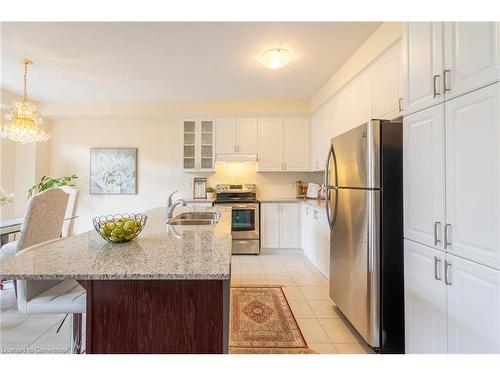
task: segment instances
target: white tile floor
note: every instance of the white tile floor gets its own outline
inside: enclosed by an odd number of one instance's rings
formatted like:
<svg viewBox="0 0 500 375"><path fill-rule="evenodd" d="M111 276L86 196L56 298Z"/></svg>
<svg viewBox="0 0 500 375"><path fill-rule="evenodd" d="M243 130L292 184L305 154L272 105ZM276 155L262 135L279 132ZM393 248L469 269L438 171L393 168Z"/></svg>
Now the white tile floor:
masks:
<svg viewBox="0 0 500 375"><path fill-rule="evenodd" d="M328 281L303 254L296 252L272 252L264 250L259 256L247 255L233 256L232 269L232 285L279 285L284 286L285 294L306 341L310 348L319 353L329 354L336 353L346 354L373 353L372 349L366 345L359 335L345 319L329 297Z"/></svg>
<svg viewBox="0 0 500 375"><path fill-rule="evenodd" d="M18 312L12 283L7 283L4 290L0 290L0 354L19 353L49 353L53 354L69 352L70 344L69 319L66 320L59 333L55 333L57 328L65 315L25 315Z"/></svg>
<svg viewBox="0 0 500 375"><path fill-rule="evenodd" d="M328 292L328 281L301 253L287 252L276 253L264 252L260 256L243 255L233 256L232 271L232 285L284 285L284 291L306 341L310 348L319 353L369 353L373 352L343 317L329 297ZM12 284L8 283L4 290L0 290L0 353L68 353L70 344L69 319L67 319L59 333L55 331L65 315L35 315L27 316L18 312Z"/></svg>

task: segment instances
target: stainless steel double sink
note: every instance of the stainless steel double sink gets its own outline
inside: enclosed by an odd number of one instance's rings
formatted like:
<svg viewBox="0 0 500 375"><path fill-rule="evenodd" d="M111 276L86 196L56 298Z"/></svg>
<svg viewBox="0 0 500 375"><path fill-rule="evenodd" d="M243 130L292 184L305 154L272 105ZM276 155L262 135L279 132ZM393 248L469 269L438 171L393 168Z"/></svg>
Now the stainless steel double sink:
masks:
<svg viewBox="0 0 500 375"><path fill-rule="evenodd" d="M221 215L217 212L186 212L176 216L168 222L171 225L211 225L216 224L219 220Z"/></svg>

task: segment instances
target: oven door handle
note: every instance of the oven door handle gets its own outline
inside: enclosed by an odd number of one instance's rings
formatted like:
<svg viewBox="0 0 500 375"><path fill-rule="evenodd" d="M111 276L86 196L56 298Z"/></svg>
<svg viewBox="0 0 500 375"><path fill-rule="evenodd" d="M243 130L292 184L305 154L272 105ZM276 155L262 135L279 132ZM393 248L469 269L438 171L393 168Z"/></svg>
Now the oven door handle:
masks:
<svg viewBox="0 0 500 375"><path fill-rule="evenodd" d="M253 209L257 209L257 205L253 205L239 204L230 204L229 206L233 207L234 208L238 208Z"/></svg>

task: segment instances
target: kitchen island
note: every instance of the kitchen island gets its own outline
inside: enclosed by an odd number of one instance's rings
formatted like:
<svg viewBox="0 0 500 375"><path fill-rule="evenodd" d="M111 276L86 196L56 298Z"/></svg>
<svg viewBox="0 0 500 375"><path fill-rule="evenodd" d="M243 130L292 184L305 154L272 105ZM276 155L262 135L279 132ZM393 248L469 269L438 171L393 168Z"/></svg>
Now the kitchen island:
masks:
<svg viewBox="0 0 500 375"><path fill-rule="evenodd" d="M148 219L145 227L138 237L127 243L110 245L93 230L5 258L0 262L0 279L29 279L33 280L76 279L86 288L86 353L228 353L231 244L231 209L219 206L214 208L196 207L197 211L218 211L221 215L216 225L166 225L165 208L159 208L146 212ZM192 209L177 209L176 214Z"/></svg>

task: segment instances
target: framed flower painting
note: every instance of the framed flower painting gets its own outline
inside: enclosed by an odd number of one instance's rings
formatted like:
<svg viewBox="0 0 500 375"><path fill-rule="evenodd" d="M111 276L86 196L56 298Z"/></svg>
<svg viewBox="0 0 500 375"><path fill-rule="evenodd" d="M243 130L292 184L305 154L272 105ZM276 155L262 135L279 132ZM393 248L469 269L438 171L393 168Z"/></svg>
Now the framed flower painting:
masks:
<svg viewBox="0 0 500 375"><path fill-rule="evenodd" d="M97 194L101 195L116 194L120 195L137 194L137 148L92 148L90 158L90 194Z"/></svg>

